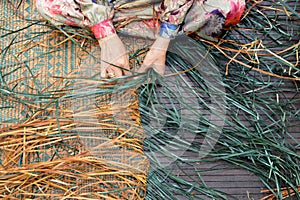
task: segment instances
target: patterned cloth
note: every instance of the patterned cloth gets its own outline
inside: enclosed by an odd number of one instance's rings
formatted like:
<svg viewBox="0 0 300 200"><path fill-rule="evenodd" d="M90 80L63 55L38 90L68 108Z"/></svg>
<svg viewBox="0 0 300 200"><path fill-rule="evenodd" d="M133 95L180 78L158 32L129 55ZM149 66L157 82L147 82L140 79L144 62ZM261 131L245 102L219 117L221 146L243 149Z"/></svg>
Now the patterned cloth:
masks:
<svg viewBox="0 0 300 200"><path fill-rule="evenodd" d="M245 6L245 0L154 0L113 0L109 1L99 0L36 0L37 7L42 16L55 25L63 25L63 24L82 27L91 29L98 40L116 32L114 27L118 26L119 30L134 35L138 34L147 36L146 31L136 31L139 29L148 28L152 29L154 39L158 35L167 38L173 38L179 33L187 33L201 31L207 35L211 35L218 34L224 26L229 26L238 23L243 13ZM126 20L134 23L127 23L121 24ZM142 25L136 22L142 22Z"/></svg>

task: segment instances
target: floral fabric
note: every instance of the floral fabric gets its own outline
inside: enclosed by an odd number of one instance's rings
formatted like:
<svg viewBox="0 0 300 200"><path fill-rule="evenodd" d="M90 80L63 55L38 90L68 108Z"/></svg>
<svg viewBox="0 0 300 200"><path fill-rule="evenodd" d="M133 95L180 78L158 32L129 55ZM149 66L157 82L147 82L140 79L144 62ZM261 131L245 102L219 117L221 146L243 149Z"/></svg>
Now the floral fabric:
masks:
<svg viewBox="0 0 300 200"><path fill-rule="evenodd" d="M161 20L168 23L178 25L182 23L187 12L193 3L193 0L162 0L161 4L159 8L159 12L161 13Z"/></svg>
<svg viewBox="0 0 300 200"><path fill-rule="evenodd" d="M108 18L107 20L103 20L103 21L96 24L92 26L91 27L91 31L94 33L95 37L95 38L99 40L99 39L104 38L109 35L112 34L116 33L116 32L112 23Z"/></svg>
<svg viewBox="0 0 300 200"><path fill-rule="evenodd" d="M179 26L175 24L165 23L167 22L162 22L160 26L160 30L159 34L160 36L165 38L169 38L174 39L177 34Z"/></svg>
<svg viewBox="0 0 300 200"><path fill-rule="evenodd" d="M42 16L55 25L63 25L63 24L82 27L91 29L98 40L116 32L114 27L118 27L118 31L131 35L137 35L151 38L155 38L158 35L168 38L173 38L178 34L197 32L207 35L213 36L219 33L224 26L234 25L239 22L245 7L245 0L36 0L37 7Z"/></svg>
<svg viewBox="0 0 300 200"><path fill-rule="evenodd" d="M85 28L90 28L93 32L96 38L100 39L107 36L107 35L115 33L114 27L110 20L113 16L113 9L106 3L99 4L92 0L36 0L36 4L37 8L41 15L53 24L58 25L66 25L77 26ZM109 23L105 20L109 19Z"/></svg>

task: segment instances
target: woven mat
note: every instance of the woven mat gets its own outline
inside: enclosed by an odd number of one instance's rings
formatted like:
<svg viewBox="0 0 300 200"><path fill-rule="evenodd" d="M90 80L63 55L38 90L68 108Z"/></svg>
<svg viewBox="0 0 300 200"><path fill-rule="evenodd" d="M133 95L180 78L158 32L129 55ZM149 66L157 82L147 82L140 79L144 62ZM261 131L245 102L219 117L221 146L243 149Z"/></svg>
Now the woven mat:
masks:
<svg viewBox="0 0 300 200"><path fill-rule="evenodd" d="M1 142L0 146L1 180L12 180L0 185L0 196L5 199L35 198L42 199L61 199L62 195L71 198L82 198L141 199L145 194L145 186L147 171L149 163L143 152L144 133L140 124L137 97L135 91L131 90L114 94L100 95L96 94L87 95L80 89L92 86L91 91L101 87L101 83L82 80L71 81L70 77L96 78L100 68L99 59L100 49L96 41L71 36L73 42L60 32L51 28L44 23L38 14L33 1L26 0L19 3L8 1L0 1L0 8L1 61L1 82L8 90L2 89L0 117ZM133 40L123 37L122 39L130 53L149 44L146 40L139 39ZM53 99L67 94L70 87L78 97L49 102L49 95L53 95ZM106 193L112 190L117 190L110 194ZM53 168L62 173L54 172ZM76 45L74 40L82 46Z"/></svg>
<svg viewBox="0 0 300 200"><path fill-rule="evenodd" d="M93 70L100 68L99 62L85 52L92 52L96 57L100 55L100 50L96 41L86 40L82 38L74 37L73 39L81 44L82 49L64 35L48 27L43 23L38 22L35 20L42 20L35 7L33 0L20 1L21 4L10 1L0 1L1 8L0 13L0 25L3 29L0 30L2 36L0 46L2 52L1 71L6 85L16 93L21 93L42 94L47 92L56 90L64 86L68 82L57 77L66 77L79 71L88 66L93 66ZM36 110L21 103L20 104L10 100L10 95L8 92L6 98L0 99L1 104L0 117L1 127L8 126L20 122L34 114ZM150 44L148 40L127 38L123 37L123 41L130 53L131 52Z"/></svg>

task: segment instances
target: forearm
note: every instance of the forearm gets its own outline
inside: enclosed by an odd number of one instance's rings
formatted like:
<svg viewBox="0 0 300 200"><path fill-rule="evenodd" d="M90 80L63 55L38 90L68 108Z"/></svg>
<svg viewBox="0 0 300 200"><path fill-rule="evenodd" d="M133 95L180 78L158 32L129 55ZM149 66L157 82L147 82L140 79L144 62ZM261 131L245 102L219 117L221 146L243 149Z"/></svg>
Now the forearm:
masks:
<svg viewBox="0 0 300 200"><path fill-rule="evenodd" d="M78 26L84 28L90 29L94 33L95 37L99 40L108 36L108 35L116 33L115 29L111 21L114 14L113 10L104 0L102 4L97 4L90 0L73 0L68 1L62 0L54 0L50 1L46 0L36 0L36 5L38 10L43 17L53 24L58 25L67 25Z"/></svg>
<svg viewBox="0 0 300 200"><path fill-rule="evenodd" d="M167 38L161 37L160 36L158 37L157 38L151 47L151 49L163 50L167 50L171 39L169 38Z"/></svg>

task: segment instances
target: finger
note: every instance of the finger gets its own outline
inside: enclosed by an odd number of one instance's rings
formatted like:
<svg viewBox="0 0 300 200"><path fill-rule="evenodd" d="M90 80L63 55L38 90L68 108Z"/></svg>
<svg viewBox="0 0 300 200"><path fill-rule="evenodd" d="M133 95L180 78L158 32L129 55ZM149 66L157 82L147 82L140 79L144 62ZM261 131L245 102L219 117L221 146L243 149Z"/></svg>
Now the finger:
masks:
<svg viewBox="0 0 300 200"><path fill-rule="evenodd" d="M131 70L124 70L124 74L125 76L129 76L133 74L132 73Z"/></svg>
<svg viewBox="0 0 300 200"><path fill-rule="evenodd" d="M146 73L151 67L152 69L152 65L148 65L142 64L142 66L138 69L138 73Z"/></svg>
<svg viewBox="0 0 300 200"><path fill-rule="evenodd" d="M123 74L121 69L119 68L114 67L115 75L117 77L124 75Z"/></svg>
<svg viewBox="0 0 300 200"><path fill-rule="evenodd" d="M132 73L129 66L129 61L124 67L123 72L125 76L129 76L133 74Z"/></svg>
<svg viewBox="0 0 300 200"><path fill-rule="evenodd" d="M116 67L110 66L107 68L107 73L109 78L117 77L122 76L122 70Z"/></svg>
<svg viewBox="0 0 300 200"><path fill-rule="evenodd" d="M165 72L165 70L166 66L163 64L157 64L159 65L155 65L153 68L156 72L163 76L164 76Z"/></svg>
<svg viewBox="0 0 300 200"><path fill-rule="evenodd" d="M101 65L101 75L100 74L101 78L107 78L108 76L107 71L107 67L102 67L104 65Z"/></svg>
<svg viewBox="0 0 300 200"><path fill-rule="evenodd" d="M106 71L101 72L101 76L100 74L101 78L108 78L108 75Z"/></svg>

